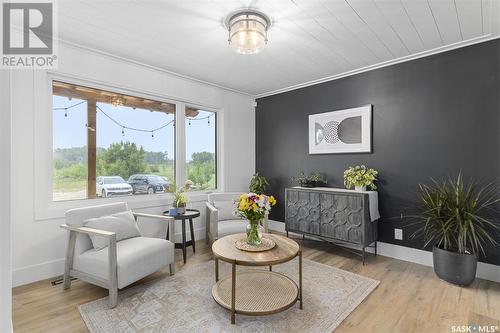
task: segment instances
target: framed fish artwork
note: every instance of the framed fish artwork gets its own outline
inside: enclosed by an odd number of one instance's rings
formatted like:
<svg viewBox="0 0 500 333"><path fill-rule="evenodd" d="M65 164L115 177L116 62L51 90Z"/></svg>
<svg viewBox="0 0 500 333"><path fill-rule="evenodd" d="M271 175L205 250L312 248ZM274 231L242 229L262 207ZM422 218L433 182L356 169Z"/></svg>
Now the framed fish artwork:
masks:
<svg viewBox="0 0 500 333"><path fill-rule="evenodd" d="M309 154L328 154L351 153L371 153L372 143L371 145L372 113L372 104L366 106L342 110L309 115Z"/></svg>

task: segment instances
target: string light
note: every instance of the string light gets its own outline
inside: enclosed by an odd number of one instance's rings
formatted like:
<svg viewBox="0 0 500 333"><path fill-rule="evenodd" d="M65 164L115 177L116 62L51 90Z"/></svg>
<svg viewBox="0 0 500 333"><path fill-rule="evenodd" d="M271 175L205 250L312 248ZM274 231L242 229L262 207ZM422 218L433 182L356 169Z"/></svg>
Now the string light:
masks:
<svg viewBox="0 0 500 333"><path fill-rule="evenodd" d="M175 120L171 120L171 121L159 127L153 129L149 129L137 128L126 126L122 124L113 118L104 111L96 104L96 110L100 111L101 113L117 125L122 128L121 133L123 137L125 134L125 129L141 132L151 132L151 138L154 139L154 133L172 124L173 127L175 127ZM53 110L65 110L65 117L68 117L68 110L87 102L88 101L83 101L67 107L63 107L53 108ZM214 113L205 117L199 118L188 118L188 125L191 126L191 121L197 121L207 119L208 126L210 123L210 118L215 115ZM85 124L89 131L95 131L95 129Z"/></svg>
<svg viewBox="0 0 500 333"><path fill-rule="evenodd" d="M191 121L196 121L203 120L207 119L207 122L210 126L210 118L216 114L213 113L209 115L204 117L198 118L187 118L188 120L188 124L191 125Z"/></svg>
<svg viewBox="0 0 500 333"><path fill-rule="evenodd" d="M120 107L124 105L125 101L125 99L123 97L119 96L111 96L110 101L111 105L114 107Z"/></svg>

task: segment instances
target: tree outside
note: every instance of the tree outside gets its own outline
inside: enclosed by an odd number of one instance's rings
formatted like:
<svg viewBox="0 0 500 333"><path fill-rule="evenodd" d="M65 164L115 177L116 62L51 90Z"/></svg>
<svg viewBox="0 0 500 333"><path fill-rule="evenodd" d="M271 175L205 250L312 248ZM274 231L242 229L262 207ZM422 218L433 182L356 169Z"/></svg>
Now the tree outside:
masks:
<svg viewBox="0 0 500 333"><path fill-rule="evenodd" d="M205 152L197 152L192 154L192 159L187 165L187 179L194 183L193 184L192 189L198 190L211 189L216 189L216 179L215 158L214 154L209 152L203 151Z"/></svg>
<svg viewBox="0 0 500 333"><path fill-rule="evenodd" d="M165 177L171 182L175 181L174 171L175 161L169 157L167 152L155 152L145 151L142 146L138 146L132 142L113 143L107 148L97 148L96 161L96 170L97 176L120 176L126 180L132 175L137 173L154 174ZM54 198L70 198L75 198L64 194L75 192L85 193L87 178L87 146L82 147L55 149L53 157L53 184ZM192 154L192 159L187 166L187 179L193 182L192 190L212 189L216 188L216 178L215 157L213 153L203 151Z"/></svg>

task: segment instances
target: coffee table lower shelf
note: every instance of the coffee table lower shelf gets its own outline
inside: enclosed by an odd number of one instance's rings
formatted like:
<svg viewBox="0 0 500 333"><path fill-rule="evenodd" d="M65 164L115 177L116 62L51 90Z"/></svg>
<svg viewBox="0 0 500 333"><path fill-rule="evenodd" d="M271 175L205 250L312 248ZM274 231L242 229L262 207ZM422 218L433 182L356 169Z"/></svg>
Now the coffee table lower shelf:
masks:
<svg viewBox="0 0 500 333"><path fill-rule="evenodd" d="M234 312L240 314L257 316L272 314L286 310L295 304L299 298L299 288L295 282L286 276L275 272L255 270L253 271L245 271L236 273L235 290L235 307ZM212 289L212 295L215 301L221 306L232 311L231 303L232 299L232 278L228 277L217 282Z"/></svg>

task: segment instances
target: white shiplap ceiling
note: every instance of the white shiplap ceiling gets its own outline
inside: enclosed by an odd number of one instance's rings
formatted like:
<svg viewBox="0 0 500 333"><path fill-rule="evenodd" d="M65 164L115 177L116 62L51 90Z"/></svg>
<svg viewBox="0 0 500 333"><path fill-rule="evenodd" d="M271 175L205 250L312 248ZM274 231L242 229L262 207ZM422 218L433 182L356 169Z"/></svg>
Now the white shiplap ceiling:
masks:
<svg viewBox="0 0 500 333"><path fill-rule="evenodd" d="M199 0L131 1L59 0L59 35L62 40L126 58L250 94L260 96L328 77L333 77L349 72L455 44L495 36L500 33L500 0L252 0ZM239 55L227 46L227 32L221 22L229 12L245 7L257 8L268 14L273 21L268 44L262 53L255 55Z"/></svg>

